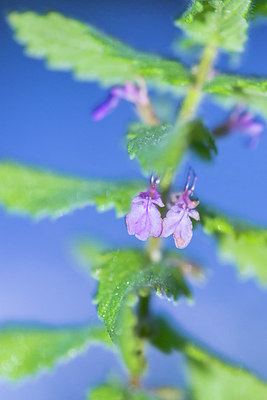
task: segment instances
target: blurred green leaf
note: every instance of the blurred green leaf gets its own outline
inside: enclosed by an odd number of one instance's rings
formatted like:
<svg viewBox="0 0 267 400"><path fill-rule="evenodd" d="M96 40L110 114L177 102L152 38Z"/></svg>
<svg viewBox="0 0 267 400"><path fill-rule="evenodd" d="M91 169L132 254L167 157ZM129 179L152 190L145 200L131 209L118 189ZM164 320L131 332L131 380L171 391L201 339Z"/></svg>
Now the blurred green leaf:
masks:
<svg viewBox="0 0 267 400"><path fill-rule="evenodd" d="M136 81L137 77L141 75L150 82L159 85L184 85L190 83L190 74L180 63L137 51L106 35L88 25L54 12L42 15L32 12L13 12L9 14L9 23L15 30L18 41L25 45L28 55L38 58L46 58L49 67L60 70L72 70L79 79L88 80L97 80L105 84L122 84L127 81Z"/></svg>
<svg viewBox="0 0 267 400"><path fill-rule="evenodd" d="M144 392L146 391L131 388L123 386L117 383L111 383L109 384L105 384L93 389L88 397L88 400L164 400L153 393Z"/></svg>
<svg viewBox="0 0 267 400"><path fill-rule="evenodd" d="M182 16L176 20L176 25L184 31L193 45L198 44L205 45L209 43L213 43L215 47L218 47L224 50L232 52L235 51L239 52L243 50L245 42L247 38L246 34L248 26L246 16L250 6L251 0L193 0L187 11Z"/></svg>
<svg viewBox="0 0 267 400"><path fill-rule="evenodd" d="M137 322L137 318L131 307L131 300L129 305L129 299L127 299L122 307L119 315L118 324L121 333L117 337L117 343L121 351L122 356L129 372L131 376L137 378L143 374L146 368L146 361L143 352L143 341L138 335L136 331Z"/></svg>
<svg viewBox="0 0 267 400"><path fill-rule="evenodd" d="M176 127L165 124L157 126L150 126L139 124L131 126L128 132L128 151L131 159L137 158L144 172L148 175L156 171L159 175L163 175L167 170L174 171L180 162L186 148L191 148L196 154L202 158L210 160L213 154L218 152L213 137L200 120L195 120Z"/></svg>
<svg viewBox="0 0 267 400"><path fill-rule="evenodd" d="M225 362L194 345L188 344L185 350L188 361L188 367L191 377L191 388L190 392L193 400L227 400L231 399L238 400L262 400L267 398L267 383L262 381L248 371L240 367Z"/></svg>
<svg viewBox="0 0 267 400"><path fill-rule="evenodd" d="M25 376L34 374L41 370L50 369L58 362L62 362L75 357L79 354L86 351L91 344L98 343L112 345L105 328L96 326L90 326L64 327L60 328L31 324L29 325L8 325L0 328L0 376L12 379L18 379Z"/></svg>
<svg viewBox="0 0 267 400"><path fill-rule="evenodd" d="M143 251L135 250L126 250L108 251L99 253L99 257L96 257L95 246L85 242L79 246L79 251L85 263L89 265L92 270L95 277L99 282L98 291L94 301L98 304L98 314L104 321L111 337L114 341L118 340L117 335L120 335L120 327L118 323L119 315L126 300L131 292L135 293L144 288L155 289L159 295L165 294L168 298L176 300L183 295L190 295L189 289L186 285L179 269L169 264L164 259L158 263L151 263L146 255Z"/></svg>
<svg viewBox="0 0 267 400"><path fill-rule="evenodd" d="M217 94L221 97L222 101L228 102L231 106L237 103L243 103L254 112L258 112L262 114L267 118L267 79L261 79L237 76L233 75L227 75L223 74L217 76L207 84L204 88L207 92Z"/></svg>
<svg viewBox="0 0 267 400"><path fill-rule="evenodd" d="M232 262L237 266L240 273L244 276L251 276L255 278L260 282L266 285L267 281L267 230L259 227L255 227L234 218L228 217L207 207L200 206L201 223L202 223L206 233L214 235L218 241L221 257L225 260Z"/></svg>
<svg viewBox="0 0 267 400"><path fill-rule="evenodd" d="M188 139L189 143L189 148L197 155L201 158L208 161L212 160L213 156L218 154L218 152L214 137L210 131L198 120L196 120L191 124L191 128Z"/></svg>
<svg viewBox="0 0 267 400"><path fill-rule="evenodd" d="M131 199L146 186L141 182L114 182L107 180L89 180L70 177L36 169L30 168L7 162L2 162L0 165L0 202L7 211L29 215L38 219L49 217L56 218L69 213L76 209L91 205L96 205L99 212L105 211L114 208L118 216L123 216L129 211L131 203Z"/></svg>
<svg viewBox="0 0 267 400"><path fill-rule="evenodd" d="M174 329L167 319L158 316L155 320L156 331L151 343L162 351L168 353L173 350L181 352L186 355L187 367L189 374L189 391L190 399L195 400L252 400L264 400L267 396L267 383L260 380L251 372L227 360L222 358L209 349L202 345L197 343L185 333L181 327Z"/></svg>

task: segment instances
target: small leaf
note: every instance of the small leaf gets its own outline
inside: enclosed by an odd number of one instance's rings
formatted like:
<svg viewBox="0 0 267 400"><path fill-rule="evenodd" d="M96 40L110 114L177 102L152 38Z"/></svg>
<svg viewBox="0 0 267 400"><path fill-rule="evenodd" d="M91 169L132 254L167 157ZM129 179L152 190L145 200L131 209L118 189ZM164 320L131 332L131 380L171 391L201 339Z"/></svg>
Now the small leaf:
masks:
<svg viewBox="0 0 267 400"><path fill-rule="evenodd" d="M205 45L209 43L213 43L215 47L218 47L224 50L232 52L235 51L239 52L243 50L244 45L247 38L246 31L247 33L248 24L246 20L246 15L250 7L251 0L193 0L191 5L187 11L182 16L182 17L176 20L176 25L182 29L186 34L191 42L192 45L197 44Z"/></svg>
<svg viewBox="0 0 267 400"><path fill-rule="evenodd" d="M154 338L152 338L152 344L161 350L168 353L173 350L181 352L185 354L187 363L187 368L189 371L189 396L194 400L227 400L231 399L238 400L261 400L267 398L267 383L260 380L251 372L240 366L222 358L207 348L186 335L182 328L174 329L165 318L160 317L155 319L155 323L157 328Z"/></svg>
<svg viewBox="0 0 267 400"><path fill-rule="evenodd" d="M213 156L218 154L217 147L213 136L209 130L201 123L202 122L197 120L191 125L191 129L188 140L190 149L197 155L201 158L208 161L212 160Z"/></svg>
<svg viewBox="0 0 267 400"><path fill-rule="evenodd" d="M209 132L199 120L195 120L173 128L166 124L155 126L139 125L131 127L128 133L128 151L131 159L137 158L144 172L149 175L152 172L157 172L160 176L170 169L173 173L180 162L186 148L190 148L202 158L209 159L212 157L212 153L216 153L217 151L213 138Z"/></svg>
<svg viewBox="0 0 267 400"><path fill-rule="evenodd" d="M95 247L90 244L85 243L80 245L80 253L84 260L92 269L95 277L99 282L98 291L95 300L98 305L98 313L100 318L104 320L111 338L115 341L120 329L118 322L119 315L126 300L131 292L135 293L139 290L144 288L155 289L160 296L164 292L167 297L176 300L183 295L189 296L189 290L183 279L179 269L169 264L164 260L158 263L151 263L146 255L143 251L133 250L122 250L101 252L99 259L96 262L95 251Z"/></svg>
<svg viewBox="0 0 267 400"><path fill-rule="evenodd" d="M254 112L258 112L262 114L267 118L267 79L261 79L237 76L233 75L229 75L223 74L216 77L205 86L205 90L210 93L218 94L222 100L228 103L232 106L238 102L244 104Z"/></svg>
<svg viewBox="0 0 267 400"><path fill-rule="evenodd" d="M150 82L159 85L184 85L190 82L190 73L178 62L165 59L160 57L139 52L104 34L90 26L52 11L44 16L33 12L13 12L8 15L9 22L16 31L16 36L19 42L26 45L27 54L33 57L46 59L49 67L59 70L71 70L79 79L88 80L97 80L105 84L122 84L127 81L136 81L137 77L141 75Z"/></svg>
<svg viewBox="0 0 267 400"><path fill-rule="evenodd" d="M0 163L0 202L8 211L17 213L26 214L39 219L46 217L56 218L69 213L76 209L85 207L89 205L96 205L99 211L105 211L114 208L118 216L123 216L129 211L132 197L142 190L146 186L140 182L117 182L97 180L89 180L70 177L6 162Z"/></svg>
<svg viewBox="0 0 267 400"><path fill-rule="evenodd" d="M222 259L235 263L240 273L245 276L253 276L260 282L266 285L267 281L267 230L258 227L254 227L241 221L231 218L212 210L207 207L200 206L201 223L202 223L206 233L215 235L218 241L220 252Z"/></svg>
<svg viewBox="0 0 267 400"><path fill-rule="evenodd" d="M73 327L66 327L58 328L50 326L32 325L8 325L0 328L0 375L6 378L14 379L18 379L24 376L31 375L45 369L51 369L56 363L66 361L77 356L80 353L87 351L89 345L94 343L111 344L110 340L104 328L95 326Z"/></svg>

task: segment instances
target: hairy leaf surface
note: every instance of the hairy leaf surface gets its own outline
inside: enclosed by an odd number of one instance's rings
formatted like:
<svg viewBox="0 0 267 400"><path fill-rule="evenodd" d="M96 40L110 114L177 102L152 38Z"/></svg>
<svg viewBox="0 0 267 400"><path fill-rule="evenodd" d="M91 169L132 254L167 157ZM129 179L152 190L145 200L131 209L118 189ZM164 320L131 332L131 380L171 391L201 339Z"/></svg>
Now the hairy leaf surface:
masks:
<svg viewBox="0 0 267 400"><path fill-rule="evenodd" d="M56 218L69 213L76 209L91 205L95 205L99 211L105 211L114 208L118 216L123 216L129 211L132 197L146 186L140 182L116 182L100 180L89 180L70 177L6 162L0 164L0 202L8 211L18 213L26 214L39 219L46 217Z"/></svg>
<svg viewBox="0 0 267 400"><path fill-rule="evenodd" d="M9 16L9 22L15 30L18 41L25 45L28 55L38 58L45 58L50 68L61 70L71 70L79 79L88 80L97 80L105 84L122 84L127 81L136 81L137 77L141 75L152 83L163 85L182 85L190 83L190 75L184 67L178 62L165 59L160 57L139 52L108 36L88 25L54 12L42 15L32 12L12 12Z"/></svg>
<svg viewBox="0 0 267 400"><path fill-rule="evenodd" d="M155 126L139 125L131 127L128 133L128 151L131 159L137 158L144 172L150 174L154 171L161 175L168 170L174 171L178 165L186 148L190 149L200 157L206 160L212 159L213 155L217 153L217 149L212 135L199 119L186 124L173 128L166 124Z"/></svg>
<svg viewBox="0 0 267 400"><path fill-rule="evenodd" d="M182 16L182 17L176 20L176 25L180 27L187 35L192 44L197 44L206 45L209 43L213 43L215 47L219 47L227 51L242 51L247 37L246 33L247 31L248 25L246 17L251 1L249 0L193 0L189 8Z"/></svg>
<svg viewBox="0 0 267 400"><path fill-rule="evenodd" d="M6 378L17 379L37 372L46 369L51 369L55 364L75 357L80 353L86 351L92 343L112 344L106 332L105 328L101 327L86 326L80 327L68 327L60 328L31 324L29 325L8 325L0 328L0 375Z"/></svg>
<svg viewBox="0 0 267 400"><path fill-rule="evenodd" d="M155 289L159 295L165 294L169 298L176 300L181 296L190 294L179 269L164 261L157 263L151 263L144 252L137 250L126 250L108 251L97 254L94 246L85 243L80 246L80 251L83 259L92 269L95 277L99 282L98 291L95 300L98 305L98 314L104 321L111 337L114 341L119 333L118 319L123 305L131 292L136 292L142 288Z"/></svg>

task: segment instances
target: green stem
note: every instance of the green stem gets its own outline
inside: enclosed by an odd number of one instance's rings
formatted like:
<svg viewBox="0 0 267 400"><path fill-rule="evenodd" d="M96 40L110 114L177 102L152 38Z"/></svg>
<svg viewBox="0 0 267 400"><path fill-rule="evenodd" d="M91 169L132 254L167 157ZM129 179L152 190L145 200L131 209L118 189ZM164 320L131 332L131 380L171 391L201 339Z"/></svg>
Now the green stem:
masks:
<svg viewBox="0 0 267 400"><path fill-rule="evenodd" d="M187 132L189 131L183 129L183 125L194 118L198 107L203 95L203 88L208 78L211 69L217 54L217 50L215 42L210 42L206 47L203 52L201 60L197 67L193 84L189 87L187 95L184 100L183 104L177 116L176 122L174 128L175 132L177 129L177 137L179 136L180 143L181 149L186 149L187 143ZM164 192L168 193L173 181L174 177L174 171L168 168L161 180L161 187Z"/></svg>
<svg viewBox="0 0 267 400"><path fill-rule="evenodd" d="M202 90L204 85L207 80L209 73L217 53L216 47L214 43L211 43L204 49L202 58L198 66L194 81L192 85L189 89L180 111L178 114L174 129L179 129L180 125L194 118L199 104L202 97ZM139 296L139 302L137 307L138 323L139 336L148 336L150 328L149 313L150 291ZM137 105L137 110L144 123L148 125L159 125L160 123L156 115L150 102L146 105ZM161 238L150 238L147 248L147 251L150 261L157 262L162 258ZM165 174L161 181L162 197L166 199L173 181L173 171L168 170ZM131 379L132 384L136 384L134 376ZM187 138L183 136L181 139L185 141L185 144Z"/></svg>
<svg viewBox="0 0 267 400"><path fill-rule="evenodd" d="M203 94L202 89L208 78L210 70L213 64L217 54L217 49L215 43L211 42L206 47L203 52L202 58L197 68L193 85L189 88L188 93L185 99L182 107L179 113L177 118L176 125L190 120L194 117Z"/></svg>

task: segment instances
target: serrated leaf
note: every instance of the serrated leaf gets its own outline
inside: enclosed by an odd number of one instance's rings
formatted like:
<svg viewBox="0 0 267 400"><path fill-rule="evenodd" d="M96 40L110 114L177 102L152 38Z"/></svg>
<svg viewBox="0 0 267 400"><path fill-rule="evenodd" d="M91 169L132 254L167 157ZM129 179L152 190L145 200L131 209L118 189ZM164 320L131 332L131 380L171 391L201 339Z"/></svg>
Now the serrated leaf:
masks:
<svg viewBox="0 0 267 400"><path fill-rule="evenodd" d="M216 146L212 136L199 119L173 128L170 125L164 124L157 126L140 125L131 127L128 133L128 151L131 159L137 158L144 172L149 175L153 172L157 172L160 176L169 170L173 172L178 165L183 155L186 148L190 148L200 157L206 159L211 159L213 154L217 152Z"/></svg>
<svg viewBox="0 0 267 400"><path fill-rule="evenodd" d="M144 288L155 289L160 296L163 292L169 298L176 300L183 295L190 295L189 289L185 283L179 269L169 264L163 260L158 263L151 263L146 255L143 251L135 250L122 250L102 252L97 261L95 255L95 247L90 244L85 243L80 245L80 253L84 261L90 266L93 271L95 278L99 281L98 290L95 301L98 305L98 313L100 318L103 319L110 335L113 340L117 340L116 336L120 333L120 328L118 323L119 315L123 305L130 294Z"/></svg>
<svg viewBox="0 0 267 400"><path fill-rule="evenodd" d="M137 77L141 75L150 82L161 85L184 85L190 83L190 74L180 63L155 56L139 52L108 36L88 25L54 12L43 15L28 11L30 12L13 12L9 14L9 22L16 31L17 40L26 46L28 55L38 58L45 58L50 68L61 70L71 70L79 79L88 80L97 80L105 84L122 84L127 81L136 81Z"/></svg>
<svg viewBox="0 0 267 400"><path fill-rule="evenodd" d="M0 203L7 211L17 213L26 214L38 219L46 217L56 218L69 213L77 209L91 205L95 205L99 211L105 211L114 208L118 216L123 216L129 211L132 197L142 190L146 186L140 182L114 182L107 180L90 180L75 178L23 166L8 162L2 162L0 165Z"/></svg>
<svg viewBox="0 0 267 400"><path fill-rule="evenodd" d="M0 375L6 378L15 379L34 374L42 370L51 369L56 363L66 361L77 356L78 354L86 351L90 345L94 343L111 344L109 337L104 327L90 326L65 327L59 328L50 326L36 325L31 324L29 325L7 325L0 328Z"/></svg>
<svg viewBox="0 0 267 400"><path fill-rule="evenodd" d="M176 20L176 25L182 29L189 38L192 44L197 44L206 45L210 43L214 43L214 46L231 52L235 51L239 52L243 50L244 44L247 38L246 31L247 33L248 24L246 20L246 15L250 7L251 0L192 0L192 3L187 11L182 16L182 17Z"/></svg>
<svg viewBox="0 0 267 400"><path fill-rule="evenodd" d="M267 230L262 228L253 226L236 219L228 217L207 207L200 207L201 222L206 233L215 235L218 241L220 254L223 260L233 262L238 267L238 271L244 276L251 276L255 278L261 283L266 285L267 281Z"/></svg>
<svg viewBox="0 0 267 400"><path fill-rule="evenodd" d="M217 76L213 80L206 84L204 88L207 92L217 94L221 96L222 100L228 102L232 106L238 102L243 103L254 112L258 112L262 114L267 118L267 80L265 79L252 78L239 76L222 74Z"/></svg>
<svg viewBox="0 0 267 400"><path fill-rule="evenodd" d="M185 333L181 327L174 329L170 323L164 318L160 317L155 319L155 323L157 327L155 335L152 339L152 344L161 350L168 353L173 350L184 353L186 357L187 368L189 373L189 397L193 400L227 400L231 399L238 400L261 400L267 398L267 383L260 380L251 372L237 364L223 358L206 347L196 341Z"/></svg>
<svg viewBox="0 0 267 400"><path fill-rule="evenodd" d="M261 17L266 17L267 15L267 4L266 0L252 0L252 3L250 11L250 17L254 18Z"/></svg>

